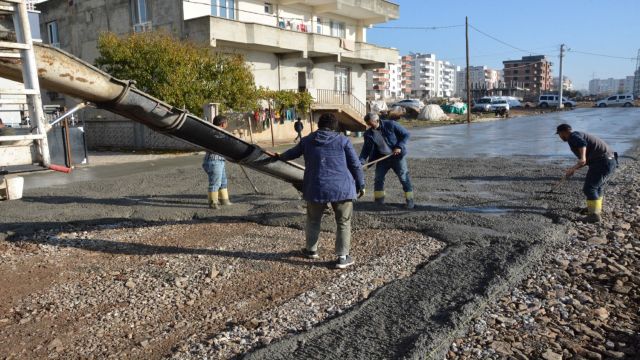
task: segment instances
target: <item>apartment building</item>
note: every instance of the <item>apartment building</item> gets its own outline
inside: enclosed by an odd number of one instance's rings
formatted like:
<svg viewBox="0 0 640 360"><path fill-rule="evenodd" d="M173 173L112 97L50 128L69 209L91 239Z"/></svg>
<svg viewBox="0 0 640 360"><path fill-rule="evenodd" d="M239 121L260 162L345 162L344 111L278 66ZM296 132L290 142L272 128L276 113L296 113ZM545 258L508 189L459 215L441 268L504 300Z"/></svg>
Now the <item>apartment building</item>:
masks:
<svg viewBox="0 0 640 360"><path fill-rule="evenodd" d="M567 76L563 76L562 86L563 90L573 90L573 86L572 82ZM553 80L553 90L556 91L560 89L560 82L559 77L554 77Z"/></svg>
<svg viewBox="0 0 640 360"><path fill-rule="evenodd" d="M607 78L609 79L593 79L589 81L589 93L593 95L602 95L604 96L621 93L633 93L633 89L635 77L633 76L628 76L621 79Z"/></svg>
<svg viewBox="0 0 640 360"><path fill-rule="evenodd" d="M368 71L367 76L367 100L389 99L394 100L404 98L404 94L402 92L402 71L399 58L397 64L389 64L384 68Z"/></svg>
<svg viewBox="0 0 640 360"><path fill-rule="evenodd" d="M455 96L456 91L457 79L457 73L460 69L460 67L454 65L447 61L438 61L437 66L438 76L436 77L437 91L436 97L450 97Z"/></svg>
<svg viewBox="0 0 640 360"><path fill-rule="evenodd" d="M469 68L470 78L470 83L471 89L476 89L491 90L497 88L501 79L499 70L490 69L486 66L472 66ZM466 98L466 68L457 71L456 86L456 96Z"/></svg>
<svg viewBox="0 0 640 360"><path fill-rule="evenodd" d="M163 30L179 38L207 44L221 52L242 54L253 71L256 85L271 89L309 91L316 99L318 109L337 112L342 117L350 117L362 121L366 91L366 71L379 68L398 61L398 50L377 46L367 42L367 28L371 25L399 18L399 5L385 0L272 0L268 1L248 0L136 0L85 1L49 0L37 5L42 13L41 27L47 42L90 62L98 56L97 41L100 32L107 31L122 35L137 32Z"/></svg>
<svg viewBox="0 0 640 360"><path fill-rule="evenodd" d="M400 70L401 91L405 97L419 98L423 99L437 97L447 97L454 96L455 92L457 72L460 68L447 61L437 60L435 54L411 53L400 58Z"/></svg>
<svg viewBox="0 0 640 360"><path fill-rule="evenodd" d="M407 98L412 96L414 77L413 57L410 55L405 55L400 58L400 72L401 84L400 91L403 97Z"/></svg>
<svg viewBox="0 0 640 360"><path fill-rule="evenodd" d="M503 73L505 85L508 87L521 87L528 90L532 94L539 94L543 92L552 90L552 75L551 77L552 63L543 55L537 55L535 56L525 56L518 60L509 60L503 61L504 68Z"/></svg>

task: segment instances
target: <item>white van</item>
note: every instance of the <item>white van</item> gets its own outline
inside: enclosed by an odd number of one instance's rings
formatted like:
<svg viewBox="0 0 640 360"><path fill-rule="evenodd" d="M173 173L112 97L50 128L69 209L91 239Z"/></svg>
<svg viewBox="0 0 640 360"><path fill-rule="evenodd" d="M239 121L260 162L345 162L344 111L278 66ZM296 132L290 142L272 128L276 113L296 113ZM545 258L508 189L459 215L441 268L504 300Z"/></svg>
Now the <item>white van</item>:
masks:
<svg viewBox="0 0 640 360"><path fill-rule="evenodd" d="M599 107L617 106L630 107L634 105L634 100L633 95L629 94L617 94L619 95L614 95L602 100L596 102L596 106Z"/></svg>
<svg viewBox="0 0 640 360"><path fill-rule="evenodd" d="M559 103L559 95L548 94L550 95L540 95L538 103L538 107L543 108L553 107L557 107ZM564 97L562 99L564 106L568 108L574 107L578 104L573 100L569 100Z"/></svg>

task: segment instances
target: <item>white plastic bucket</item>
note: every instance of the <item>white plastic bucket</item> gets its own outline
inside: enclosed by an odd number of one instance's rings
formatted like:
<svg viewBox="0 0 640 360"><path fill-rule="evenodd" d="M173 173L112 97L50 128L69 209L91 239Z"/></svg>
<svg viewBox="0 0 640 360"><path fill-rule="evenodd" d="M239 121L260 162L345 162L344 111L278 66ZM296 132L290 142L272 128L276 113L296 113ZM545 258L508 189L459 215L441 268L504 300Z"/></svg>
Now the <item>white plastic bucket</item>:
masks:
<svg viewBox="0 0 640 360"><path fill-rule="evenodd" d="M6 190L5 188L7 200L14 200L22 198L24 182L24 178L19 176L14 177L9 177L5 178Z"/></svg>

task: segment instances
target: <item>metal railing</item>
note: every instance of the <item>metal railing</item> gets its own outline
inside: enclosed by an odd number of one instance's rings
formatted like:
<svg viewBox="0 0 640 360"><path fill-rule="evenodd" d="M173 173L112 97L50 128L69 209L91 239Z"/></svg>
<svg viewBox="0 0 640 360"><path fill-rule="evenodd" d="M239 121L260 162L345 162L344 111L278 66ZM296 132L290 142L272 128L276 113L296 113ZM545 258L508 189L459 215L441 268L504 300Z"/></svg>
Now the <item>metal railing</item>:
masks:
<svg viewBox="0 0 640 360"><path fill-rule="evenodd" d="M363 116L366 112L366 104L364 103L349 92L345 91L332 90L326 89L317 89L317 91L315 99L316 103L326 105L340 105L347 106L351 107L354 111Z"/></svg>

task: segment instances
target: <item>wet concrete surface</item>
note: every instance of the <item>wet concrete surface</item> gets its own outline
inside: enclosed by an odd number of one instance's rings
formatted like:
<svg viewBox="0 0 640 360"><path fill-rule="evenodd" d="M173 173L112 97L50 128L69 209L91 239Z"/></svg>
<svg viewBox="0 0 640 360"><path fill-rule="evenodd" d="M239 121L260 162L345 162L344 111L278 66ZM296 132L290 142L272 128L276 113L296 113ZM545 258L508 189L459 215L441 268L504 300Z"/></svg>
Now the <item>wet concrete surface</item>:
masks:
<svg viewBox="0 0 640 360"><path fill-rule="evenodd" d="M408 149L412 157L471 157L522 156L534 156L538 158L555 158L565 156L570 153L566 144L555 135L555 129L559 124L568 123L576 130L589 132L599 136L621 154L633 147L635 139L640 138L640 108L582 108L575 110L504 120L419 129L412 131L412 139Z"/></svg>
<svg viewBox="0 0 640 360"><path fill-rule="evenodd" d="M573 161L567 146L558 140L558 152L563 157L543 162L532 162L529 157L514 156L495 158L454 158L443 149L418 150L419 147L433 146L433 139L418 147L422 130L416 130L411 150L415 156L421 152L431 158L410 158L409 163L415 189L416 209L411 212L402 208L402 192L398 181L390 173L387 186L389 205L379 207L373 204L371 195L356 203L353 229L397 229L419 232L446 243L447 249L436 258L417 268L413 276L387 285L351 311L310 330L285 339L246 356L255 359L321 359L439 358L453 334L489 300L497 296L526 273L528 266L563 239L566 222L578 218L570 209L581 204L581 182L584 178L584 170L568 181L556 193L548 191L562 173L562 168ZM303 205L293 187L281 181L253 172L249 173L262 194L255 194L239 168L233 164L228 165L231 196L236 205L217 212L206 208L206 177L200 166L200 156L188 156L180 159L158 160L152 164L121 166L108 166L87 175L87 180L46 188L30 185L23 200L0 203L0 230L8 240L14 240L41 228L90 227L96 224L129 221L145 224L166 221L208 221L241 219L262 224L302 229L304 224ZM580 121L581 109L537 120L549 124L536 130L553 140L555 123L567 121L579 129L598 129L592 114ZM627 123L628 129L608 133L620 137L619 146L634 143L634 126ZM529 119L514 119L509 121L480 124L484 127L508 127L513 120L515 129L525 129ZM506 137L517 142L536 143L530 130L527 136ZM450 141L468 149L473 147L450 135ZM460 127L450 126L439 129L441 133L461 131ZM633 161L639 151L632 149L623 161ZM371 191L373 171L367 171L367 185ZM495 140L488 133L476 146ZM334 227L328 220L322 226L329 231ZM608 109L612 114L630 109ZM553 150L546 147L544 153L553 155ZM631 109L639 121L637 109ZM542 144L550 144L550 140L540 140Z"/></svg>

